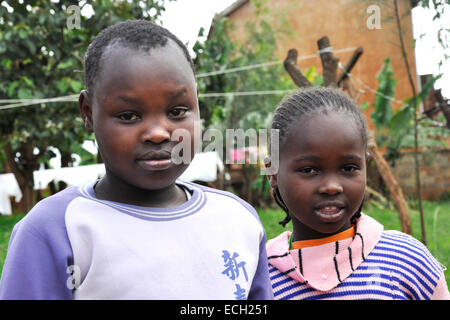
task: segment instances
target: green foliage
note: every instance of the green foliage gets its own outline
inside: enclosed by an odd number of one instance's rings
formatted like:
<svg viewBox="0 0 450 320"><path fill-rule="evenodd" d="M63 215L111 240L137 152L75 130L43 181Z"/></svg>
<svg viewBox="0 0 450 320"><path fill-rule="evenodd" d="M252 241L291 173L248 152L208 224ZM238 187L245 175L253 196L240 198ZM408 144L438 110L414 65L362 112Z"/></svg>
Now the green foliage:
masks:
<svg viewBox="0 0 450 320"><path fill-rule="evenodd" d="M155 19L164 9L164 1L141 1L137 2L117 1L88 1L95 13L90 17L81 16L80 29L67 29L67 21L69 14L66 10L71 5L78 5L78 1L61 1L57 3L50 1L28 1L22 4L18 1L8 1L9 9L0 4L0 64L2 68L2 81L0 87L0 99L21 99L53 97L79 93L83 86L83 74L75 71L82 70L82 58L89 43L98 32L109 25L125 19L138 18L149 18L147 11L151 8L156 9ZM0 133L3 138L13 139L19 143L34 141L36 147L45 150L47 146L53 145L69 153L71 145L82 142L85 138L83 126L76 103L67 102L38 105L13 109L1 110L0 123L14 124L7 129L4 124Z"/></svg>
<svg viewBox="0 0 450 320"><path fill-rule="evenodd" d="M34 0L22 1L15 0L0 4L0 66L2 77L0 84L0 99L16 99L47 98L78 94L83 87L83 57L88 45L101 30L110 25L126 19L144 19L157 20L164 9L164 0L120 1L113 0L85 1L83 6L91 5L94 13L91 17L80 15L80 28L69 29L67 25L68 18L73 15L73 11L66 11L70 5L79 5L78 1L71 0L67 1ZM24 172L37 169L40 160L49 160L49 155L44 156L50 146L58 148L62 154L70 154L79 149L79 145L86 139L93 138L85 131L76 102L62 102L58 103L46 103L24 107L0 110L0 140L11 142L12 150L10 155L15 161L20 172Z"/></svg>
<svg viewBox="0 0 450 320"><path fill-rule="evenodd" d="M318 72L316 67L313 64L305 73L304 75L310 83L314 86L323 86L323 79L322 75Z"/></svg>
<svg viewBox="0 0 450 320"><path fill-rule="evenodd" d="M404 104L399 110L393 112L392 101L395 95L395 89L396 81L390 58L387 58L380 72L377 76L378 86L374 104L374 110L371 115L371 118L376 127L377 131L376 139L378 146L387 146L387 155L390 160L395 159L398 155L400 148L414 148L414 142L413 130L414 122L414 115L416 103L413 98L409 98L405 99ZM419 126L419 146L424 147L430 147L445 146L445 138L449 136L448 129L441 127L436 127L431 120L424 119ZM435 82L440 76L431 79L424 85L417 97L417 104L424 100Z"/></svg>
<svg viewBox="0 0 450 320"><path fill-rule="evenodd" d="M377 94L375 97L375 111L371 114L371 118L377 129L385 128L391 120L393 115L392 110L392 101L388 98L393 98L395 93L396 80L395 80L390 58L386 58L382 69L377 76L378 83L378 87Z"/></svg>
<svg viewBox="0 0 450 320"><path fill-rule="evenodd" d="M15 224L21 220L25 216L21 214L15 214L10 216L4 216L0 215L0 275L5 260L8 246L12 230Z"/></svg>
<svg viewBox="0 0 450 320"><path fill-rule="evenodd" d="M227 33L231 26L227 19L215 19L214 24L214 30L212 35L204 42L197 41L193 48L196 55L194 62L198 74L214 71L221 71L232 67L230 57L235 48L234 44L230 40ZM201 118L205 120L205 126L208 127L213 123L217 123L226 118L225 104L230 104L225 97L219 97L217 98L211 98L199 99ZM228 90L229 86L226 81L226 76L222 74L218 75L208 76L198 80L198 89L200 93L215 92L224 92ZM204 37L204 29L202 28L199 33L199 38Z"/></svg>
<svg viewBox="0 0 450 320"><path fill-rule="evenodd" d="M291 90L296 88L285 71L281 62L276 55L277 43L289 34L290 27L285 17L285 12L270 12L265 5L267 0L254 0L255 12L253 19L245 24L244 33L236 40L231 37L235 28L227 18L216 16L212 31L205 42L197 42L194 47L196 55L195 63L198 74L260 64L276 61L280 62L262 67L198 78L199 94L211 93L246 92L281 90ZM204 121L204 129L214 128L222 131L224 140L226 136L225 132L226 128L254 129L269 128L273 112L279 102L285 94L269 94L259 95L230 95L218 97L200 97L199 101L201 116ZM261 184L255 172L260 168L256 165L244 165L242 171L245 178L244 186L239 195L250 202L257 199L253 199L252 194L261 190ZM310 77L316 79L315 70L310 70ZM203 29L198 37L203 36ZM222 150L226 155L229 150ZM227 145L223 140L224 149Z"/></svg>
<svg viewBox="0 0 450 320"><path fill-rule="evenodd" d="M275 54L277 47L277 42L288 33L288 24L280 14L279 27L275 29L268 18L270 14L264 6L264 1L256 1L256 22L247 22L245 26L245 36L243 41L232 41L229 36L235 28L226 18L216 17L213 31L204 43L197 42L194 47L196 55L195 63L198 74L209 72L263 63L278 60ZM200 98L201 113L206 128L211 127L222 129L229 128L264 128L268 127L272 112L283 95L266 95L234 96L230 95L226 97L208 98ZM280 63L275 65L243 71L198 78L199 93L264 91L273 90L286 90L295 88ZM203 36L203 29L200 36Z"/></svg>

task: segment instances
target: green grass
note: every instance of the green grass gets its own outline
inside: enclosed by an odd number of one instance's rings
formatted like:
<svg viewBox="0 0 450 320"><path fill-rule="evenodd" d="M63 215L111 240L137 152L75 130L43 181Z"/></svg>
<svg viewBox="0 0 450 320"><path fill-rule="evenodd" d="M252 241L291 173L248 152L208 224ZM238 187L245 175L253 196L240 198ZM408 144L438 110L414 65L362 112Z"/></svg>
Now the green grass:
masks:
<svg viewBox="0 0 450 320"><path fill-rule="evenodd" d="M6 258L6 253L11 233L12 230L14 226L20 219L24 217L24 215L18 214L13 214L15 215L7 216L0 216L0 271L2 270L5 258ZM0 274L1 276L1 271Z"/></svg>
<svg viewBox="0 0 450 320"><path fill-rule="evenodd" d="M450 233L447 231L450 230L450 200L438 202L432 202L424 201L424 211L427 240L427 247L436 259L437 259L444 265L450 267ZM261 220L266 230L267 239L272 239L286 230L292 230L292 224L290 223L284 228L277 223L286 217L280 209L262 209L258 211ZM0 216L0 271L3 267L5 257L11 232L13 227L24 215L15 214L11 216ZM363 211L384 225L386 230L401 230L400 223L397 212L393 210L380 209L374 206L368 205ZM421 240L421 236L420 219L418 211L411 209L410 212L413 234L416 239ZM447 284L450 284L450 270L446 274Z"/></svg>
<svg viewBox="0 0 450 320"><path fill-rule="evenodd" d="M450 200L435 202L424 201L423 203L427 242L427 247L435 258L446 267L450 267ZM273 238L287 230L293 231L291 222L284 228L277 223L285 218L285 214L280 210L274 209L257 210L261 220L266 230L267 239ZM374 206L369 205L362 211L366 214L372 217L384 225L384 230L397 230L401 231L400 221L397 212L393 210L380 209ZM417 239L422 241L420 221L420 216L418 210L410 209L410 213L413 235ZM450 271L446 271L445 274L448 286L450 284Z"/></svg>

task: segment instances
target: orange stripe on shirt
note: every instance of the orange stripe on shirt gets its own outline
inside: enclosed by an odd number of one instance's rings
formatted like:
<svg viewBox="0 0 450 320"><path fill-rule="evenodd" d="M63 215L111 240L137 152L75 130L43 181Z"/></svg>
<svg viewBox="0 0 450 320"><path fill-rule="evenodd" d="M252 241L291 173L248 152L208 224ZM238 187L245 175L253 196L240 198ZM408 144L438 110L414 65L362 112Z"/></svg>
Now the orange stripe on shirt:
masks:
<svg viewBox="0 0 450 320"><path fill-rule="evenodd" d="M354 237L355 235L355 230L353 226L349 228L349 229L328 237L318 239L304 240L300 241L296 241L292 243L292 249L300 249L308 247L316 246L332 242L334 242L346 239L350 237Z"/></svg>

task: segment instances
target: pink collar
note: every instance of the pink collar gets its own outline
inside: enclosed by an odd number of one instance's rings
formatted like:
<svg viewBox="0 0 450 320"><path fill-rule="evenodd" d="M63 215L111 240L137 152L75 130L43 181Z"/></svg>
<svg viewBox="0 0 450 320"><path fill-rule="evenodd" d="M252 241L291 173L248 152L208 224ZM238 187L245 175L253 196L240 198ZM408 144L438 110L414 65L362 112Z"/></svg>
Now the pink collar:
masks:
<svg viewBox="0 0 450 320"><path fill-rule="evenodd" d="M295 270L287 274L292 278L300 282L307 281L309 285L317 290L323 291L327 291L332 289L347 278L367 257L381 238L383 226L372 218L366 215L362 214L355 225L356 233L355 237L311 247L300 249L289 250L289 239L291 232L287 231L275 238L268 241L266 247L267 252L270 264L282 272L295 268Z"/></svg>

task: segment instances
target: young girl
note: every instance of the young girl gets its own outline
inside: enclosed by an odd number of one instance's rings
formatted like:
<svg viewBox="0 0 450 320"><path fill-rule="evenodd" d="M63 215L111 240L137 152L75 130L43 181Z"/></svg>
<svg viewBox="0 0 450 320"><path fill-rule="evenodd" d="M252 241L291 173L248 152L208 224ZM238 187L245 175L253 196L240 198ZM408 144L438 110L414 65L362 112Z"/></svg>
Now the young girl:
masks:
<svg viewBox="0 0 450 320"><path fill-rule="evenodd" d="M341 91L325 88L313 88L300 91L284 99L275 112L271 129L279 129L279 170L270 179L276 201L288 216L280 223L284 225L292 220L293 232L286 231L274 239L269 240L266 247L268 256L270 276L275 299L449 299L449 294L442 267L423 244L410 236L397 231L386 231L381 224L361 212L363 204L366 181L366 165L368 160L366 124L363 116L351 100Z"/></svg>
<svg viewBox="0 0 450 320"><path fill-rule="evenodd" d="M189 164L172 161L172 153L178 142L174 138L176 130L182 129L189 134L193 146L195 122L200 119L193 63L185 46L178 38L167 30L149 21L129 20L109 27L101 32L88 47L85 62L86 89L81 92L79 102L82 117L88 130L94 132L105 167L106 174L102 179L79 186L73 186L41 201L14 227L0 283L0 299L75 299L116 300L143 299L188 300L273 299L269 280L265 247L265 232L256 212L251 206L229 193L177 180Z"/></svg>

